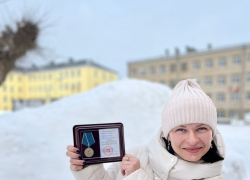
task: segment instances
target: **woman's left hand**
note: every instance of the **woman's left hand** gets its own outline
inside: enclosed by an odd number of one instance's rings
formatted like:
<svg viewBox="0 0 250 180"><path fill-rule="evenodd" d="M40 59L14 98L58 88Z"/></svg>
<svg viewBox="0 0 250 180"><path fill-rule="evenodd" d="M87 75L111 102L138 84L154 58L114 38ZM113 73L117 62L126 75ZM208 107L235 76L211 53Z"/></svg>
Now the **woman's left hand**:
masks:
<svg viewBox="0 0 250 180"><path fill-rule="evenodd" d="M140 160L137 158L131 155L127 154L123 157L121 165L121 172L124 177L125 174L129 175L135 171L139 169L140 169Z"/></svg>

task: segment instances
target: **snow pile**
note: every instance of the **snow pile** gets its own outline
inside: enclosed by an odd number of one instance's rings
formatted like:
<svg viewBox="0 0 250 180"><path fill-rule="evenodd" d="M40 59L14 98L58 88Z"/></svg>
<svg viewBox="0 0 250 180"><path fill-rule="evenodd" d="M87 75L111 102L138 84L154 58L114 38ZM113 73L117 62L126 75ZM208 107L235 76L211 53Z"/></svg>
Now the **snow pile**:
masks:
<svg viewBox="0 0 250 180"><path fill-rule="evenodd" d="M249 179L246 176L246 170L244 165L244 161L242 156L231 149L230 148L227 152L226 158L224 163L223 174L224 174L229 178L230 176L230 179L228 180L236 180Z"/></svg>
<svg viewBox="0 0 250 180"><path fill-rule="evenodd" d="M114 122L123 122L125 129L125 139L126 149L139 145L145 144L160 127L160 122L161 109L172 91L167 87L160 84L136 80L124 80L105 84L85 93L71 96L45 106L35 109L25 109L15 113L5 114L0 116L0 157L1 161L0 166L0 179L17 180L40 180L49 179L74 180L69 169L69 159L65 154L67 145L73 144L72 127L77 124L105 123ZM235 179L240 180L239 176L244 176L244 167L242 157L239 153L245 156L249 151L250 146L248 144L248 152L241 148L242 152L235 152L228 155L225 164L224 174L229 177L238 177ZM249 132L250 128L248 127L235 137L229 138L229 144L231 143L231 148L234 149L238 147L233 144L239 136L246 145L247 140L244 132ZM229 133L228 126L220 126L222 134L227 133L228 136L236 128L232 126ZM242 171L238 171L234 168L239 168L240 162ZM235 176L231 176L234 172Z"/></svg>
<svg viewBox="0 0 250 180"><path fill-rule="evenodd" d="M244 126L240 125L236 126L228 125L220 125L218 129L219 129L222 134L224 138L227 150L226 151L226 157L223 171L227 176L229 180L237 180L242 178L240 177L245 177L241 179L249 180L250 178L250 161L249 163L250 155L250 146L249 144L250 140L250 136L248 136L248 135L250 131L250 126Z"/></svg>

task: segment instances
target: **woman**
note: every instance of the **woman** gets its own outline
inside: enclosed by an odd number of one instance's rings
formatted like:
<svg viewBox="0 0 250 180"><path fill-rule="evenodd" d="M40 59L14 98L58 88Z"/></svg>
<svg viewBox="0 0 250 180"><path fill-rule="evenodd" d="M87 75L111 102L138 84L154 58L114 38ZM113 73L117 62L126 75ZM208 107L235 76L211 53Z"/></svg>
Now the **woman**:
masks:
<svg viewBox="0 0 250 180"><path fill-rule="evenodd" d="M155 179L170 180L195 180L199 179L206 180L225 180L221 173L222 171L222 166L225 154L225 146L221 135L216 128L217 124L217 114L215 106L209 97L205 94L197 83L191 79L187 79L179 82L175 87L171 95L164 106L162 112L162 125L157 134L150 139L147 145L131 149L129 153L124 156L122 162L113 163L106 171L102 164L91 165L87 167L84 166L85 160L79 160L78 149L72 146L67 147L67 154L70 158L70 167L76 180L81 180L85 179L92 180L151 180Z"/></svg>

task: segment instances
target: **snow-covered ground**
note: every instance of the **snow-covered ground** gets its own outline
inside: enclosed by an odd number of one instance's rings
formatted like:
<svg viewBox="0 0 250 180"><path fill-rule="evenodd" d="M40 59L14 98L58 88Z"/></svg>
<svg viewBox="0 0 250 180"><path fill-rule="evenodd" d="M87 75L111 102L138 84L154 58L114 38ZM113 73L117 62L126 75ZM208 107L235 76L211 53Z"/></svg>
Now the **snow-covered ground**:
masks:
<svg viewBox="0 0 250 180"><path fill-rule="evenodd" d="M69 169L69 160L65 154L67 145L73 144L72 127L77 124L86 124L116 122L123 122L125 129L125 139L126 149L139 145L145 144L148 140L160 127L160 116L163 105L171 93L171 89L163 85L146 81L132 80L125 79L120 81L113 82L102 85L85 93L74 95L42 107L34 109L26 109L13 113L0 115L0 179L7 180L48 180L52 179L69 180L74 180ZM241 126L219 125L219 129L224 136L227 149L227 154L223 171L229 180L249 180L246 175L250 175L250 144L250 137L246 134L250 132L250 126Z"/></svg>

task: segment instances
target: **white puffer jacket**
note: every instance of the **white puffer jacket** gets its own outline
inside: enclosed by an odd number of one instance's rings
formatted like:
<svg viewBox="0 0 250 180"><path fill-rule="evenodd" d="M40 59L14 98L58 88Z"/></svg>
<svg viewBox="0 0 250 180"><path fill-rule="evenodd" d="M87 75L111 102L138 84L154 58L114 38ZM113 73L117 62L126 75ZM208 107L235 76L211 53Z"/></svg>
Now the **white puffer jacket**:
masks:
<svg viewBox="0 0 250 180"><path fill-rule="evenodd" d="M160 129L157 134L149 141L147 145L131 149L128 153L140 159L141 168L127 176L122 176L120 168L121 166L121 162L117 162L112 164L106 171L102 164L91 165L84 169L80 171L72 171L73 174L76 180L141 180L202 180L226 180L226 178L221 175L222 169L223 161L219 161L215 163L199 164L189 162L179 159L175 156L171 154L166 150L164 141L162 139L162 132ZM221 156L225 158L225 146L221 134L217 131L214 138L214 141L218 149Z"/></svg>

